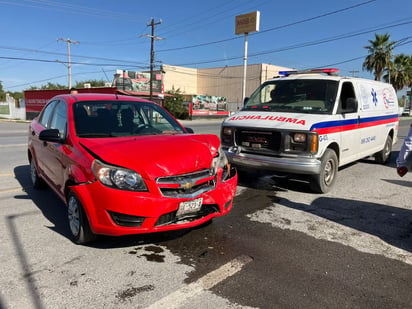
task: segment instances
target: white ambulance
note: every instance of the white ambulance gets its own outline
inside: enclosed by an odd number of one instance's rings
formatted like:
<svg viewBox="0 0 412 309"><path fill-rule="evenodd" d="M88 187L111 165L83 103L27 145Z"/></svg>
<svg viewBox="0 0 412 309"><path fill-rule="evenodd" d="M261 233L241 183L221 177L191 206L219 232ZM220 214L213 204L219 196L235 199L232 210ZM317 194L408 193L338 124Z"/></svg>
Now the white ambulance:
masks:
<svg viewBox="0 0 412 309"><path fill-rule="evenodd" d="M365 79L337 76L338 69L318 69L314 70L279 72L280 77L264 82L245 102L244 108L239 112L229 117L222 123L221 134L222 147L231 163L241 169L257 169L271 171L278 173L310 175L310 184L313 191L320 193L328 192L334 184L339 167L363 158L374 155L376 162L384 164L388 161L392 150L392 145L396 142L398 129L398 103L396 93L390 84Z"/></svg>

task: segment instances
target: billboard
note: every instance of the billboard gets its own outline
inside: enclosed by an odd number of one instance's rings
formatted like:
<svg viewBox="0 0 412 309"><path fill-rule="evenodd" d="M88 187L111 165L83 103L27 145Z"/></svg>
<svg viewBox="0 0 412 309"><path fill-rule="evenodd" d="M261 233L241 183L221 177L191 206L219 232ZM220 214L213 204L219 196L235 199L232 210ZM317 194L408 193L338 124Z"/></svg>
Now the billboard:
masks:
<svg viewBox="0 0 412 309"><path fill-rule="evenodd" d="M114 78L113 85L119 90L138 92L143 92L150 93L150 73L146 72L142 72L123 70L117 69ZM154 93L163 93L162 88L163 76L161 71L155 71L153 75L153 82L152 87Z"/></svg>
<svg viewBox="0 0 412 309"><path fill-rule="evenodd" d="M187 104L183 104L189 109L190 116L226 116L229 114L228 109L227 102L225 97L204 95L184 95L186 103Z"/></svg>
<svg viewBox="0 0 412 309"><path fill-rule="evenodd" d="M260 12L258 11L257 11L245 14L236 16L235 21L235 33L236 35L259 31L260 17Z"/></svg>

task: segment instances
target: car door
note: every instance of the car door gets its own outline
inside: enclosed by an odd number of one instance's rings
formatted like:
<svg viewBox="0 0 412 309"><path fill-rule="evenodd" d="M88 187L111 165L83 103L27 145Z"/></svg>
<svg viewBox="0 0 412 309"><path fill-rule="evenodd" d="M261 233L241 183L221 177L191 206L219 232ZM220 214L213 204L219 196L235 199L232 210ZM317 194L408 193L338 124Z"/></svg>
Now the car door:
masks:
<svg viewBox="0 0 412 309"><path fill-rule="evenodd" d="M50 180L50 169L47 162L46 158L47 148L46 150L47 144L43 141L39 140L39 133L44 130L50 128L50 124L53 113L57 103L57 101L53 101L47 104L41 113L37 122L35 120L32 124L31 129L31 139L30 139L34 157L36 161L39 171L43 177L48 183Z"/></svg>
<svg viewBox="0 0 412 309"><path fill-rule="evenodd" d="M65 170L67 165L67 161L65 157L65 145L64 141L66 140L67 132L67 108L66 103L62 101L58 101L52 113L50 122L49 127L51 129L58 129L63 143L46 142L44 154L45 166L47 167L48 175L54 187L58 192L60 194L64 194Z"/></svg>

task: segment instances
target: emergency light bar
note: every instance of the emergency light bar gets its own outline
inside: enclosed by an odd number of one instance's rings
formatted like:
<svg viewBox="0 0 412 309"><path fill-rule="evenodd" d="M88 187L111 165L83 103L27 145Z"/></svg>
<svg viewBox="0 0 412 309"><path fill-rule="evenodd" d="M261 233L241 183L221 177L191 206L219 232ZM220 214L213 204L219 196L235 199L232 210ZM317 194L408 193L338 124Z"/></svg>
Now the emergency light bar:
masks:
<svg viewBox="0 0 412 309"><path fill-rule="evenodd" d="M280 71L277 73L281 76L287 76L295 74L307 74L320 73L324 73L328 75L337 75L339 71L339 69L333 68L326 68L322 69L318 69L300 70Z"/></svg>

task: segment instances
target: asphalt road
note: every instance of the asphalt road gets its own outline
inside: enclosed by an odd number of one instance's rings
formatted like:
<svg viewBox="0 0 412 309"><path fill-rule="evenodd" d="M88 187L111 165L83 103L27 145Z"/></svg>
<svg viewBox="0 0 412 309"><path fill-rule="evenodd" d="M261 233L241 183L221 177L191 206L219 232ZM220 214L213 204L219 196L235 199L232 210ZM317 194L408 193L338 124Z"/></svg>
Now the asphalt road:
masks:
<svg viewBox="0 0 412 309"><path fill-rule="evenodd" d="M412 210L411 201L412 172L401 178L396 175L394 161L409 124L408 120L401 122L400 141L395 146L389 166L378 165L368 158L340 169L335 189L331 192L323 195L311 194L306 183L300 180L280 180L268 175L240 174L238 193L231 213L197 229L177 232L116 238L103 236L91 246L77 246L70 241L65 206L49 189L38 191L31 189L26 155L27 123L0 122L0 232L2 236L0 247L0 308L343 308L412 308ZM183 125L191 127L198 133L219 134L219 121L185 121Z"/></svg>

